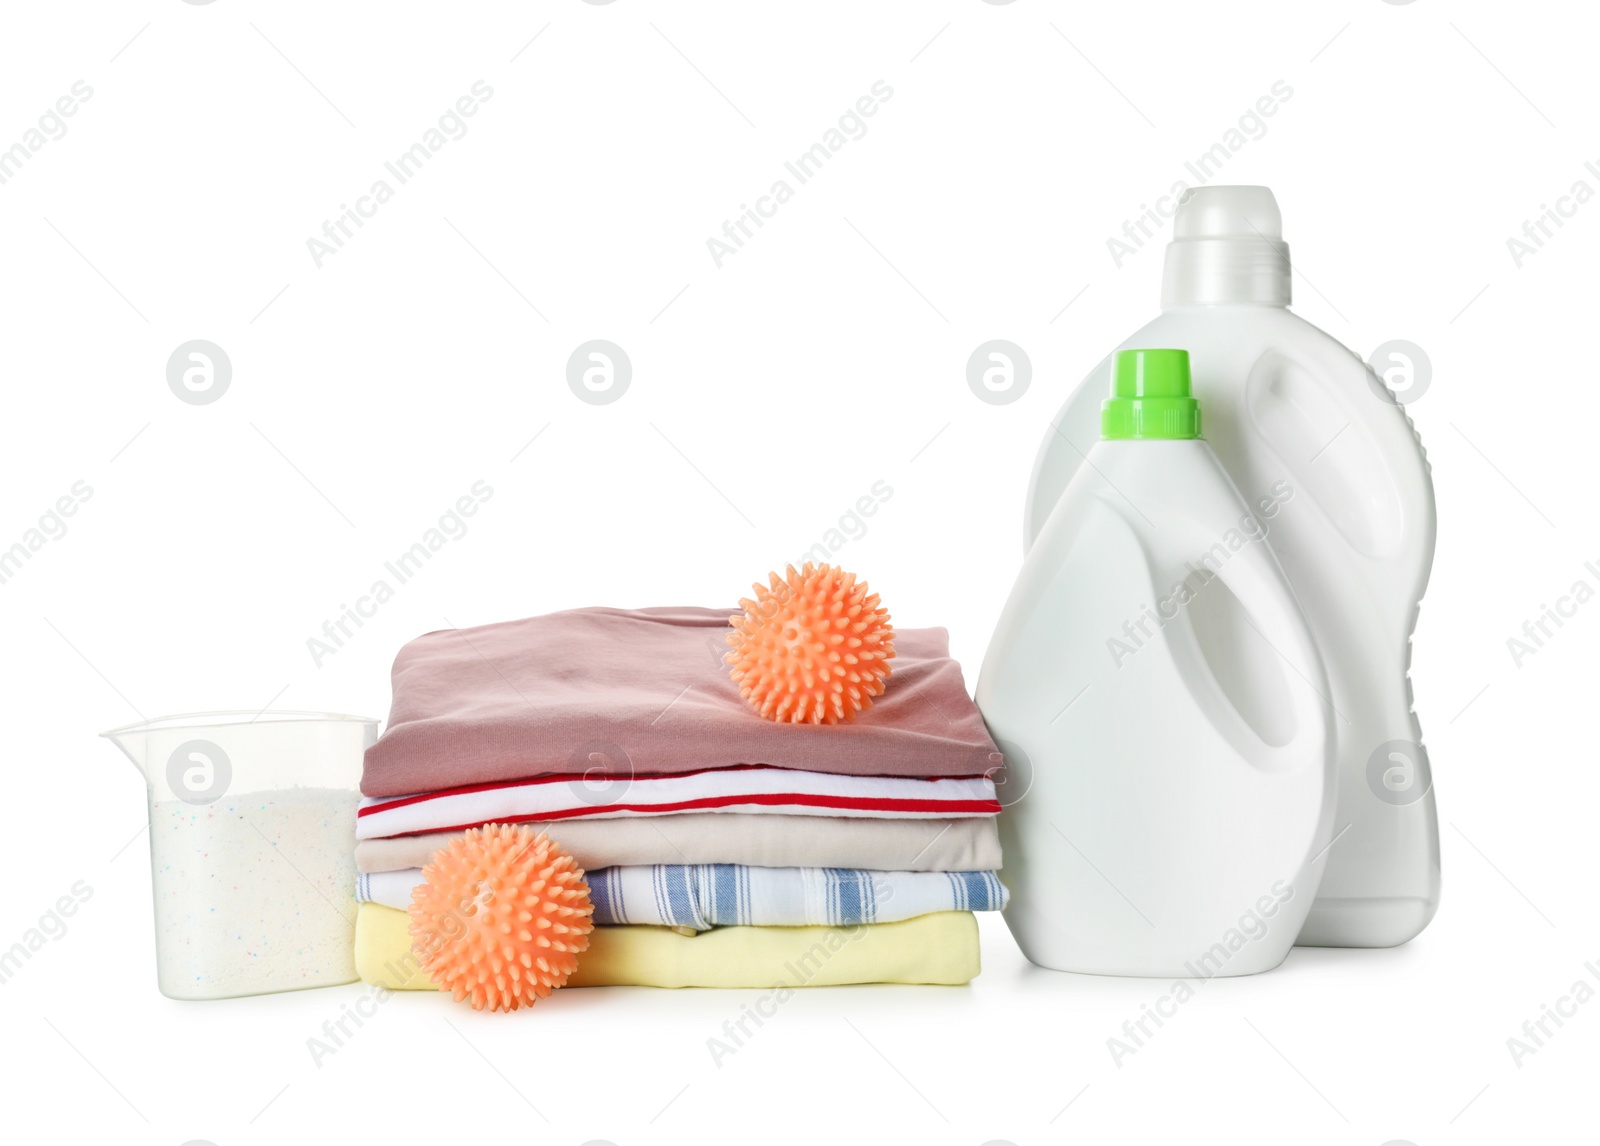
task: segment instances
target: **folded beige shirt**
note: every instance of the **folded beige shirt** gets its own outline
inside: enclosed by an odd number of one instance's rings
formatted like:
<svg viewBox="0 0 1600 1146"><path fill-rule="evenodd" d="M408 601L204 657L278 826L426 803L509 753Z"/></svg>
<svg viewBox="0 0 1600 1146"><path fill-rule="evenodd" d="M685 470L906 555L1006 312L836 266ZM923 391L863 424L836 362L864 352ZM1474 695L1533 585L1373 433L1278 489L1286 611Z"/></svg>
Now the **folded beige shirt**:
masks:
<svg viewBox="0 0 1600 1146"><path fill-rule="evenodd" d="M676 815L528 824L536 831L546 831L587 871L622 865L729 863L760 867L829 867L884 871L983 871L1001 868L1001 852L994 817L941 820L893 819L856 819L768 814L689 813ZM443 832L358 841L355 855L359 872L384 872L426 866L436 850L461 833Z"/></svg>

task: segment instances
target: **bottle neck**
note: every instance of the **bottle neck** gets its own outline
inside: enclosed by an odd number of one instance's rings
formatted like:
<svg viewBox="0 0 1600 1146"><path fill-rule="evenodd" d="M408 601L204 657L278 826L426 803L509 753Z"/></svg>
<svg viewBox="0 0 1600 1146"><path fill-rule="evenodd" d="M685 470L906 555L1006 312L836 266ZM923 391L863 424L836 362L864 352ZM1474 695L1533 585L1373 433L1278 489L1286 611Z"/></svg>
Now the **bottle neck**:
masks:
<svg viewBox="0 0 1600 1146"><path fill-rule="evenodd" d="M1176 239L1166 249L1161 306L1163 310L1194 306L1241 305L1287 307L1291 300L1291 265L1288 245L1280 239L1231 237Z"/></svg>

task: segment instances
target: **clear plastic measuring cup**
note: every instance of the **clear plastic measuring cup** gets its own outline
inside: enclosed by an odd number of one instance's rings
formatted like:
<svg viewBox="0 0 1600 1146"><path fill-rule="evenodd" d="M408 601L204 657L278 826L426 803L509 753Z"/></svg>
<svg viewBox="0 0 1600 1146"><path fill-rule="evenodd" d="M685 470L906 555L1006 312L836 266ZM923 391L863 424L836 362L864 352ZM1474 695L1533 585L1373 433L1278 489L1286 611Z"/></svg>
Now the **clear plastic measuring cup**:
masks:
<svg viewBox="0 0 1600 1146"><path fill-rule="evenodd" d="M358 979L353 960L355 872L353 851L363 752L376 738L378 720L339 714L273 711L175 715L104 732L139 766L147 787L158 976L161 993L175 999L213 999L349 983Z"/></svg>

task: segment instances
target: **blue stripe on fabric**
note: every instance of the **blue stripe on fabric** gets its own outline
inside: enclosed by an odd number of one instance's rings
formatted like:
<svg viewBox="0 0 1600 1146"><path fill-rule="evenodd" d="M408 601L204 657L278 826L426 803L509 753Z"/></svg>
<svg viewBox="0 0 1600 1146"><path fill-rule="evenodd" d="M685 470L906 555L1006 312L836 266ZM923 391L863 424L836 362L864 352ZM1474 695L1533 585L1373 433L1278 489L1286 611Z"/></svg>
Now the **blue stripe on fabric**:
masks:
<svg viewBox="0 0 1600 1146"><path fill-rule="evenodd" d="M669 926L683 925L678 913L685 905L686 898L676 886L681 874L681 868L675 865L661 865L656 868L654 877L660 917L663 923Z"/></svg>
<svg viewBox="0 0 1600 1146"><path fill-rule="evenodd" d="M832 916L829 922L834 925L849 925L870 921L869 890L863 888L864 871L848 869L826 869L833 894L831 898Z"/></svg>
<svg viewBox="0 0 1600 1146"><path fill-rule="evenodd" d="M672 926L702 927L704 922L696 902L691 869L685 865L668 865L665 869L665 892L669 909L666 915L666 922Z"/></svg>
<svg viewBox="0 0 1600 1146"><path fill-rule="evenodd" d="M993 872L972 872L948 873L956 893L956 902L959 910L981 911L999 910L1003 905L1004 889Z"/></svg>
<svg viewBox="0 0 1600 1146"><path fill-rule="evenodd" d="M991 871L984 873L985 879L985 886L989 896L987 910L1002 910L1006 904L1006 892L1004 886L999 879L997 873Z"/></svg>
<svg viewBox="0 0 1600 1146"><path fill-rule="evenodd" d="M658 865L651 868L650 878L657 919L664 924L670 924L670 920L663 887L663 883L665 878L666 868Z"/></svg>
<svg viewBox="0 0 1600 1146"><path fill-rule="evenodd" d="M749 917L745 912L740 889L741 876L745 869L738 865L717 863L706 866L709 879L709 901L705 906L706 920L715 925L732 925L749 923Z"/></svg>
<svg viewBox="0 0 1600 1146"><path fill-rule="evenodd" d="M622 922L613 900L613 881L615 877L611 869L585 873L593 909L593 922L602 925L616 924Z"/></svg>
<svg viewBox="0 0 1600 1146"><path fill-rule="evenodd" d="M954 909L959 910L965 910L964 901L964 885L962 881L962 873L949 872L945 875L951 887L952 900Z"/></svg>

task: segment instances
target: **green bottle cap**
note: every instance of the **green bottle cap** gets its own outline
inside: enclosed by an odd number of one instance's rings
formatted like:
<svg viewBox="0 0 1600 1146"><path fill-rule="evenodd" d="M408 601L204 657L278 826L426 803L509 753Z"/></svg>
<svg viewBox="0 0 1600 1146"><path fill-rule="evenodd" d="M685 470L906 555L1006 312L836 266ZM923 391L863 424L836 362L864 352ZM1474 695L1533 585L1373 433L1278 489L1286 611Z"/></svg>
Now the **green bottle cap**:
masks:
<svg viewBox="0 0 1600 1146"><path fill-rule="evenodd" d="M1157 440L1192 439L1200 437L1200 416L1198 401L1191 396L1191 377L1188 351L1179 349L1134 349L1116 352L1113 365L1111 396L1102 406L1102 438L1106 440Z"/></svg>

